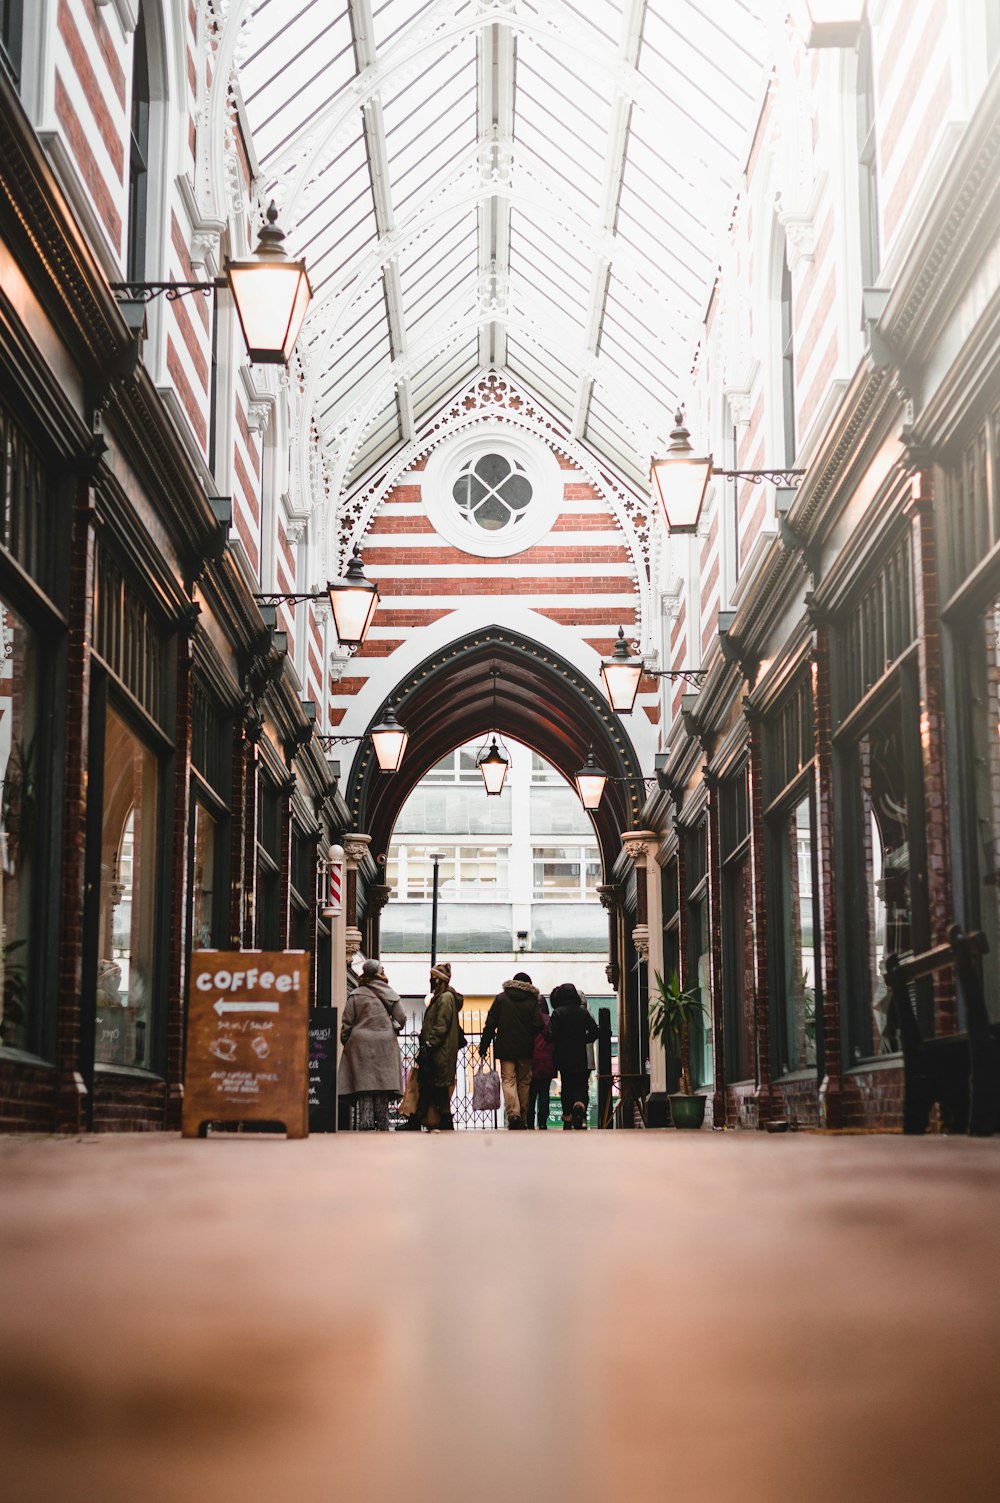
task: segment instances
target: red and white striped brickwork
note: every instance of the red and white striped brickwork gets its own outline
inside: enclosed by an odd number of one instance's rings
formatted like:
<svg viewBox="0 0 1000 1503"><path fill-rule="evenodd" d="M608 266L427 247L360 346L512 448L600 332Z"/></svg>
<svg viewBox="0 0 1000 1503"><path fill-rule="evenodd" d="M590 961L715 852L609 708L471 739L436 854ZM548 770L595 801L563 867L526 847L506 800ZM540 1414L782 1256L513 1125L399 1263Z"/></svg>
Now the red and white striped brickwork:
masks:
<svg viewBox="0 0 1000 1503"><path fill-rule="evenodd" d="M864 353L855 50L834 48L807 50L791 22L784 29L747 158L687 397L688 418L695 446L713 451L717 464L741 469L784 464L780 282L783 247L791 273L794 367L795 465L808 466ZM986 82L986 0L874 0L868 7L873 65L880 286L890 287L932 196L946 186L949 155ZM672 539L663 549L658 588L677 603L666 625L672 667L699 665L715 647L718 610L735 607L776 530L774 487L767 484L740 483L734 515L731 486L716 477L710 487L693 564L686 540ZM666 730L677 714L683 684L665 686Z"/></svg>
<svg viewBox="0 0 1000 1503"><path fill-rule="evenodd" d="M384 497L371 518L363 542L366 573L377 582L382 600L363 649L352 659L347 676L331 680L331 724L344 724L361 697L365 712L379 700L409 671L415 630L430 654L434 646L462 638L468 630L498 624L545 641L581 666L597 685L600 657L612 651L619 625L634 639L641 631L641 603L634 560L610 500L571 458L555 450L560 490L551 527L540 540L518 553L502 558L483 557L457 547L437 531L428 506L427 453L415 460ZM646 724L633 738L651 746L659 714L657 681L645 679L635 718ZM446 428L440 442L449 442Z"/></svg>

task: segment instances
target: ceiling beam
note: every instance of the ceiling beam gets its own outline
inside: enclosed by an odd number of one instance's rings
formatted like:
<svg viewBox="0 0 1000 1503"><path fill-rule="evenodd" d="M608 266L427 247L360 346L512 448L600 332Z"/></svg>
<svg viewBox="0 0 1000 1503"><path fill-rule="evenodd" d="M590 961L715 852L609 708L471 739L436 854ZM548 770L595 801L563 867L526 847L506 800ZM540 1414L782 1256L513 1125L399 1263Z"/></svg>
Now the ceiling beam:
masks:
<svg viewBox="0 0 1000 1503"><path fill-rule="evenodd" d="M362 105L362 118L368 169L370 177L378 239L393 235L396 227L392 198L387 146L380 94L375 93ZM407 338L397 257L390 257L383 266L382 279L392 360L406 359ZM357 68L359 75L376 64L376 49L371 0L348 0ZM409 383L404 380L397 387L396 396L401 434L405 442L413 437L415 426Z"/></svg>
<svg viewBox="0 0 1000 1503"><path fill-rule="evenodd" d="M624 83L620 83L612 106L599 213L598 234L614 236L628 149L628 132L633 100ZM601 333L611 279L611 264L605 256L595 259L591 281L586 328L587 353L596 358L599 353ZM637 65L646 0L626 0L623 16L621 42L618 55L619 78L624 78L624 70L634 70ZM584 439L594 383L593 377L584 370L581 374L574 403L571 430L574 438Z"/></svg>
<svg viewBox="0 0 1000 1503"><path fill-rule="evenodd" d="M482 169L499 177L503 171L503 161L512 155L514 104L515 39L512 28L498 22L479 33L477 56L477 131ZM494 193L480 202L478 213L478 244L479 284L484 307L491 301L499 316L481 328L479 338L479 360L483 366L502 366L506 361L506 335L505 318L510 248L510 206L508 194Z"/></svg>

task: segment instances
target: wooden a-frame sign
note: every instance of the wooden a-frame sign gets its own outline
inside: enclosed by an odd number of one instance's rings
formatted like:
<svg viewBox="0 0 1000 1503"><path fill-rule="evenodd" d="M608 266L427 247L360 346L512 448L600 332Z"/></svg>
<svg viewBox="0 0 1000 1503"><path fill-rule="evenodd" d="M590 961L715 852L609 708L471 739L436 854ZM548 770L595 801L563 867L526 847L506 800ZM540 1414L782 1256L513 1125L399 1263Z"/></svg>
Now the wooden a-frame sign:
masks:
<svg viewBox="0 0 1000 1503"><path fill-rule="evenodd" d="M212 951L193 951L191 962L182 1136L203 1136L209 1123L233 1121L281 1122L289 1138L308 1136L308 1002L309 958L306 952Z"/></svg>

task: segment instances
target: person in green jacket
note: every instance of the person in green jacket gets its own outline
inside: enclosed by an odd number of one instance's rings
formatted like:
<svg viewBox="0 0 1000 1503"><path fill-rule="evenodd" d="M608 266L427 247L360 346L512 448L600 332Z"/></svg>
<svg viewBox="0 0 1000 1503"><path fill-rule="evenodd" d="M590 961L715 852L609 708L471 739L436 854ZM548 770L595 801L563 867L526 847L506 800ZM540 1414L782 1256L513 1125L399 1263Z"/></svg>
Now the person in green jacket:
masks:
<svg viewBox="0 0 1000 1503"><path fill-rule="evenodd" d="M455 1082L461 1034L458 1018L459 999L451 987L451 966L445 962L434 967L430 973L432 995L424 1015L417 1058L420 1084L417 1115L421 1125L453 1131L451 1097Z"/></svg>

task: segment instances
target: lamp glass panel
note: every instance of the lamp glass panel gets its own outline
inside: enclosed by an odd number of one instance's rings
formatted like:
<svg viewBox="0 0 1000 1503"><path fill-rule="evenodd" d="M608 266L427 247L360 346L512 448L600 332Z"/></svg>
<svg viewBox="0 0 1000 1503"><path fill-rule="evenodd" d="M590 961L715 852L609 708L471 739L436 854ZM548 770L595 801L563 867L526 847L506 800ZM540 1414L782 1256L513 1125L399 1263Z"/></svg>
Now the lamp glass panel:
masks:
<svg viewBox="0 0 1000 1503"><path fill-rule="evenodd" d="M364 641L378 602L378 593L369 580L359 585L338 582L330 588L331 605L338 639L342 646L359 645Z"/></svg>
<svg viewBox="0 0 1000 1503"><path fill-rule="evenodd" d="M612 708L619 714L627 714L632 712L639 684L642 670L641 662L617 662L612 660L603 663L601 669L607 695Z"/></svg>
<svg viewBox="0 0 1000 1503"><path fill-rule="evenodd" d="M377 729L372 732L371 739L381 771L392 773L399 771L408 740L408 732L400 727L381 730Z"/></svg>
<svg viewBox="0 0 1000 1503"><path fill-rule="evenodd" d="M711 472L711 460L707 458L677 459L664 458L653 462L651 474L669 532L692 532L696 529Z"/></svg>
<svg viewBox="0 0 1000 1503"><path fill-rule="evenodd" d="M509 764L506 759L499 755L495 757L491 754L482 760L479 764L487 794L491 796L499 796L503 788Z"/></svg>
<svg viewBox="0 0 1000 1503"><path fill-rule="evenodd" d="M848 47L856 45L860 28L864 20L866 0L802 0L806 22L806 44L811 47Z"/></svg>
<svg viewBox="0 0 1000 1503"><path fill-rule="evenodd" d="M600 772L593 774L586 774L581 772L577 775L576 780L581 800L585 809L591 811L597 810L600 805L607 779L606 775Z"/></svg>
<svg viewBox="0 0 1000 1503"><path fill-rule="evenodd" d="M307 308L310 294L308 280L301 264L293 262L248 261L229 265L228 275L248 351L252 360L265 363L286 363L289 357Z"/></svg>

